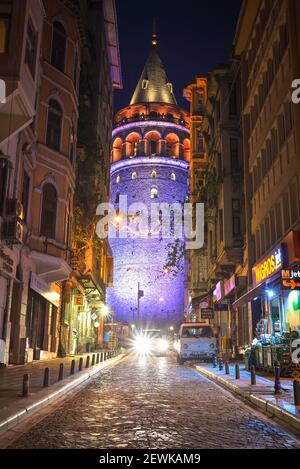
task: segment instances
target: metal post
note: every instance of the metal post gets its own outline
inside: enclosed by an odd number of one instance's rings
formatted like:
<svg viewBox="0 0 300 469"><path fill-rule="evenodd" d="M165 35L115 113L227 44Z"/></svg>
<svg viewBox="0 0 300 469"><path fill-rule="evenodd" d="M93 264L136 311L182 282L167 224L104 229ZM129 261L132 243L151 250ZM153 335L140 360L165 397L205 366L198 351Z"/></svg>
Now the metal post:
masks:
<svg viewBox="0 0 300 469"><path fill-rule="evenodd" d="M44 387L48 387L49 385L50 375L50 371L49 367L46 367L44 371L44 378L43 385Z"/></svg>
<svg viewBox="0 0 300 469"><path fill-rule="evenodd" d="M99 364L100 356L99 352L98 354L97 352L96 363L97 364Z"/></svg>
<svg viewBox="0 0 300 469"><path fill-rule="evenodd" d="M79 371L82 371L83 367L83 357L80 357L79 362Z"/></svg>
<svg viewBox="0 0 300 469"><path fill-rule="evenodd" d="M222 358L219 358L219 370L222 371L223 369L223 362Z"/></svg>
<svg viewBox="0 0 300 469"><path fill-rule="evenodd" d="M104 359L104 354L105 353L101 352L100 357L100 362L102 363Z"/></svg>
<svg viewBox="0 0 300 469"><path fill-rule="evenodd" d="M59 367L59 371L58 380L63 380L64 378L64 365L62 362Z"/></svg>
<svg viewBox="0 0 300 469"><path fill-rule="evenodd" d="M256 373L255 366L253 365L251 365L251 385L256 385Z"/></svg>
<svg viewBox="0 0 300 469"><path fill-rule="evenodd" d="M294 400L295 406L300 406L300 381L296 379L295 379L293 383L294 395Z"/></svg>
<svg viewBox="0 0 300 469"><path fill-rule="evenodd" d="M96 365L95 364L95 354L93 354L92 357L92 366Z"/></svg>
<svg viewBox="0 0 300 469"><path fill-rule="evenodd" d="M240 379L240 371L239 364L236 364L235 367L235 379Z"/></svg>
<svg viewBox="0 0 300 469"><path fill-rule="evenodd" d="M275 361L274 366L274 394L281 394L282 390L281 384L280 381L280 366L278 361Z"/></svg>
<svg viewBox="0 0 300 469"><path fill-rule="evenodd" d="M88 355L86 359L86 368L89 368L90 362L90 356Z"/></svg>
<svg viewBox="0 0 300 469"><path fill-rule="evenodd" d="M22 395L23 397L27 397L29 394L29 385L30 375L28 374L24 374L23 377Z"/></svg>
<svg viewBox="0 0 300 469"><path fill-rule="evenodd" d="M75 374L75 368L76 364L75 359L72 359L71 364L70 374L73 375Z"/></svg>
<svg viewBox="0 0 300 469"><path fill-rule="evenodd" d="M225 365L225 371L226 375L229 375L230 373L229 364L226 360Z"/></svg>

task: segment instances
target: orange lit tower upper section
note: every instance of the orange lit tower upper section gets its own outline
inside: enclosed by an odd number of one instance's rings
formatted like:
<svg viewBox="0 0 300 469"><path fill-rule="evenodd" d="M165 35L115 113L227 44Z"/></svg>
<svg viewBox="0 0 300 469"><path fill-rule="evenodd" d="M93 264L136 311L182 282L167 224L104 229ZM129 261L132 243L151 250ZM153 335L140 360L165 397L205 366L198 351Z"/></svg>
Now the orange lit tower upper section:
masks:
<svg viewBox="0 0 300 469"><path fill-rule="evenodd" d="M155 32L152 37L152 48L128 107L122 109L116 113L114 123L112 157L112 163L128 158L151 156L176 158L190 162L190 139L189 135L190 123L189 113L178 106L173 90L173 85L168 81L166 73L157 51L157 37Z"/></svg>

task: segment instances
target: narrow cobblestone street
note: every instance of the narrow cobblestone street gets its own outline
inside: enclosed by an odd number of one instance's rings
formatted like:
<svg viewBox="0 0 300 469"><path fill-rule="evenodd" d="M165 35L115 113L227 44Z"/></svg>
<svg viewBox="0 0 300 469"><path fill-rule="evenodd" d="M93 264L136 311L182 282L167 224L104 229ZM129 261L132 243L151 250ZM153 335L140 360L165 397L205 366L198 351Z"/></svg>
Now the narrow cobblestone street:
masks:
<svg viewBox="0 0 300 469"><path fill-rule="evenodd" d="M11 445L15 448L187 448L300 448L300 442L270 420L197 373L189 367L177 365L174 357L150 357L140 358L131 355L114 367L104 371L87 386L60 406Z"/></svg>

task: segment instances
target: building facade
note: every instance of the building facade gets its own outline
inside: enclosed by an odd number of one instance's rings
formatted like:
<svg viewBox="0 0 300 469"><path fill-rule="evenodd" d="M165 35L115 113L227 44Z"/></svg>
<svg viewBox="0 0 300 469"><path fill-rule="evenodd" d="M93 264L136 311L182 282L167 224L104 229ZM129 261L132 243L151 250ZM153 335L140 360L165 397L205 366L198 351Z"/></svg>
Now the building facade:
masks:
<svg viewBox="0 0 300 469"><path fill-rule="evenodd" d="M182 237L177 242L175 217L169 216L170 235L165 236L162 227L163 207L157 208L158 219L153 223L137 227L144 208L149 214L154 204L177 204L181 210L187 196L188 188L188 173L190 153L189 126L189 114L177 105L172 86L168 81L157 51L157 40L154 34L152 41L152 48L129 106L119 111L115 117L115 127L113 131L113 141L111 175L111 202L114 206L118 215L117 236L110 239L114 260L114 289L109 289L108 302L118 321L145 326L169 327L178 325L182 322L184 314L184 258ZM127 216L122 206L122 196L127 196L127 204L130 209ZM170 260L176 258L175 266Z"/></svg>
<svg viewBox="0 0 300 469"><path fill-rule="evenodd" d="M299 63L300 42L296 24L300 6L298 1L260 1L256 0L243 2L234 43L234 53L241 57L242 105L244 169L246 212L246 241L244 257L247 261L248 271L248 292L238 298L233 305L237 309L246 308L250 311L249 318L250 333L253 338L259 327L263 327L265 333L282 334L291 330L299 330L300 320L299 292L290 285L285 288L281 279L282 269L287 270L296 266L299 261L299 230L300 226L299 199L299 151L300 106L292 103L292 81L300 76Z"/></svg>
<svg viewBox="0 0 300 469"><path fill-rule="evenodd" d="M192 82L185 87L183 95L190 104L190 138L191 142L190 155L189 200L193 205L196 203L205 202L201 193L204 182L204 177L207 167L207 161L202 129L205 113L205 108L207 100L207 78L204 76L197 76L194 82ZM200 249L194 250L189 250L186 254L186 287L185 304L186 318L189 320L201 320L201 306L203 297L207 295L208 288L207 279L207 232L205 223L205 245Z"/></svg>
<svg viewBox="0 0 300 469"><path fill-rule="evenodd" d="M1 175L1 226L0 311L0 364L20 364L31 360L55 357L63 348L63 333L65 326L65 307L72 300L71 288L75 283L84 294L84 290L72 269L72 258L74 215L74 196L76 185L76 149L79 113L79 90L80 68L86 28L85 18L86 10L83 4L79 7L76 1L37 1L27 0L20 2L14 0L0 3L0 78L5 82L6 98L0 105L1 136L0 141ZM86 328L90 327L87 315L83 315L79 325L82 335L87 336ZM78 313L80 308L76 303L72 303ZM102 2L97 2L99 9Z"/></svg>

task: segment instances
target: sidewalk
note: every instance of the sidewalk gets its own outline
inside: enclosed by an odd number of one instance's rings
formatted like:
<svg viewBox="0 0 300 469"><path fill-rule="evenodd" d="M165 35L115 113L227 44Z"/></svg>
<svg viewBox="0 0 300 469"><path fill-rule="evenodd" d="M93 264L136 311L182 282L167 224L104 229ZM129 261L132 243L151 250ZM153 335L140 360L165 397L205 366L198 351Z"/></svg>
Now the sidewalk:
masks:
<svg viewBox="0 0 300 469"><path fill-rule="evenodd" d="M0 434L10 429L29 416L60 398L64 397L67 393L71 392L77 387L84 384L84 382L105 368L122 359L124 355L122 354L91 366L93 353L79 355L63 358L57 358L45 361L36 361L25 365L9 366L0 370ZM30 375L30 380L29 393L28 397L22 397L22 388L23 376L26 372ZM44 371L45 367L49 367L50 371L49 387L43 387ZM64 364L64 379L58 382L58 375L60 362ZM71 362L74 358L76 365L74 375L70 375ZM83 357L83 367L82 371L78 372L79 359ZM86 357L90 355L90 366L86 369Z"/></svg>
<svg viewBox="0 0 300 469"><path fill-rule="evenodd" d="M210 364L195 364L196 370L209 379L216 382L230 391L239 395L253 404L268 415L275 416L300 431L300 406L294 406L293 380L281 378L281 385L283 390L280 395L274 395L274 378L265 376L256 375L256 385L251 385L251 375L249 371L245 370L244 364L240 364L240 380L235 380L235 364L229 365L230 371L229 375L225 375L225 365L221 372L219 368L215 368Z"/></svg>

